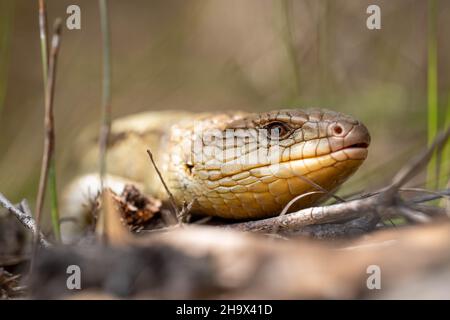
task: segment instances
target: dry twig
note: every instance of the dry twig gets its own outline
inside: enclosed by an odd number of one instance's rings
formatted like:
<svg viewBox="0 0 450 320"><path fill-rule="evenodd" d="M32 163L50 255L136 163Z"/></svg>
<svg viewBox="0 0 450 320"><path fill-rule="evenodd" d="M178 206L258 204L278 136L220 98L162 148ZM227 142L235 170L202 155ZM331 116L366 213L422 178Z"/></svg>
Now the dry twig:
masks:
<svg viewBox="0 0 450 320"><path fill-rule="evenodd" d="M153 155L149 149L148 148L147 152L149 156L150 160L156 171L167 193L169 198L169 202L170 202L173 209L177 220L180 224L180 212L173 196L163 178L161 173L154 160Z"/></svg>
<svg viewBox="0 0 450 320"><path fill-rule="evenodd" d="M44 90L46 90L47 75L48 67L48 42L47 38L48 33L47 22L47 13L46 9L45 0L39 0L39 28L41 44L41 54L43 62L42 64L43 70L43 76Z"/></svg>
<svg viewBox="0 0 450 320"><path fill-rule="evenodd" d="M0 192L0 204L16 217L25 227L32 231L33 235L38 235L39 243L45 247L51 246L50 244L45 238L41 232L38 232L37 224L33 218L27 202L26 200L22 200L21 204L19 209L15 206Z"/></svg>
<svg viewBox="0 0 450 320"><path fill-rule="evenodd" d="M345 220L353 219L361 216L362 212L366 213L375 212L379 200L377 195L373 197L351 201L328 206L314 207L304 209L281 216L265 219L233 224L225 227L228 228L237 229L243 231L264 232L262 233L272 232L274 224L278 226L278 230L282 231L297 231L308 225L330 223Z"/></svg>
<svg viewBox="0 0 450 320"><path fill-rule="evenodd" d="M48 52L49 52L47 20L47 14L45 0L39 0L39 27L41 47L41 56L43 73L43 83L44 89L45 103L47 103L48 96L45 93L47 89L48 83L48 77L49 59ZM53 156L52 158L49 167L48 177L50 186L51 205L51 209L52 223L55 237L59 242L60 238L59 215L58 204L57 190L56 179L56 166L55 161Z"/></svg>
<svg viewBox="0 0 450 320"><path fill-rule="evenodd" d="M48 179L48 175L54 152L55 137L54 128L53 102L54 98L54 90L56 74L56 66L60 43L61 28L62 24L60 19L56 19L54 27L54 34L52 40L51 52L50 56L48 78L45 94L45 133L44 148L38 194L36 204L36 218L38 231L40 227L41 215L43 207Z"/></svg>

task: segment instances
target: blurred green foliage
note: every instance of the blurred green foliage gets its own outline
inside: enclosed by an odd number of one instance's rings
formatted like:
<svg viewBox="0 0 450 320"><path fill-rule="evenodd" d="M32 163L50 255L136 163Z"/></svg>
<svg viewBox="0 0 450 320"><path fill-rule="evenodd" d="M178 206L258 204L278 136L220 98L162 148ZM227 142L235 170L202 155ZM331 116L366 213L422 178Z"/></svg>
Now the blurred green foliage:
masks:
<svg viewBox="0 0 450 320"><path fill-rule="evenodd" d="M9 57L9 50L11 29L12 25L12 21L14 14L14 1L0 1L0 115L3 108L6 93L7 85L7 76Z"/></svg>

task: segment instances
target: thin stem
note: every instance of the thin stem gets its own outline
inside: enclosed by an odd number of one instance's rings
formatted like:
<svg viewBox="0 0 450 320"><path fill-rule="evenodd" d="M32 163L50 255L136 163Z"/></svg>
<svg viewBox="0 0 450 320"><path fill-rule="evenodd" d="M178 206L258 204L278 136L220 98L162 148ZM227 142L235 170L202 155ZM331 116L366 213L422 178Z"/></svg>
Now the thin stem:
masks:
<svg viewBox="0 0 450 320"><path fill-rule="evenodd" d="M47 13L45 0L39 0L39 25L41 45L41 55L43 74L44 93L47 91L48 81L48 66L49 62L48 51L49 51L48 44L48 36ZM51 206L51 217L54 234L57 241L60 241L59 213L58 204L56 176L56 168L55 161L52 155L50 162L48 180L50 190ZM45 104L47 104L48 97L45 93ZM40 213L40 211L36 210L36 214ZM43 203L38 205L43 206ZM40 196L38 193L38 200Z"/></svg>
<svg viewBox="0 0 450 320"><path fill-rule="evenodd" d="M56 241L59 242L61 241L60 223L59 219L58 196L57 188L56 169L55 155L53 155L50 163L49 174L49 184L51 203L51 215L52 225Z"/></svg>
<svg viewBox="0 0 450 320"><path fill-rule="evenodd" d="M50 168L53 161L54 153L55 136L54 131L54 117L53 113L54 91L57 59L60 45L60 36L62 27L61 19L57 19L55 22L48 71L48 76L47 85L45 93L45 133L44 148L38 194L36 205L36 217L38 228L40 228L41 214L43 207ZM60 234L55 234L58 239Z"/></svg>
<svg viewBox="0 0 450 320"><path fill-rule="evenodd" d="M438 132L438 83L437 76L438 78L437 61L437 0L429 0L428 3L428 90L428 145L432 144ZM428 188L433 189L437 186L438 180L437 156L437 152L435 151L428 165L427 171L428 181Z"/></svg>
<svg viewBox="0 0 450 320"><path fill-rule="evenodd" d="M180 213L174 197L170 190L166 184L164 179L163 178L161 173L154 160L153 155L149 149L148 148L147 152L149 156L150 160L156 171L165 189L166 193L167 193L171 204L175 213L176 217L179 223L181 220Z"/></svg>
<svg viewBox="0 0 450 320"><path fill-rule="evenodd" d="M101 126L99 144L100 153L99 158L99 168L101 183L101 187L103 190L103 180L107 169L106 160L107 147L110 133L111 121L111 53L110 55L111 47L107 1L105 0L99 0L102 40L102 98L101 121Z"/></svg>
<svg viewBox="0 0 450 320"><path fill-rule="evenodd" d="M111 62L111 45L109 25L107 1L105 0L99 0L100 19L102 39L102 97L101 120L101 125L99 137L99 170L101 190L103 193L104 183L104 178L107 171L107 164L106 159L111 127ZM105 214L103 214L103 229L106 230L107 224L107 218Z"/></svg>
<svg viewBox="0 0 450 320"><path fill-rule="evenodd" d="M43 77L44 93L48 85L47 84L48 62L48 37L47 16L46 5L45 0L39 0L39 29L40 33L41 51L41 56L43 72Z"/></svg>
<svg viewBox="0 0 450 320"><path fill-rule="evenodd" d="M333 198L339 202L345 202L345 199L342 198L338 196L332 192L327 190L323 187L316 183L312 180L308 178L309 177L302 175L298 175L299 178L323 193L327 194L330 198Z"/></svg>

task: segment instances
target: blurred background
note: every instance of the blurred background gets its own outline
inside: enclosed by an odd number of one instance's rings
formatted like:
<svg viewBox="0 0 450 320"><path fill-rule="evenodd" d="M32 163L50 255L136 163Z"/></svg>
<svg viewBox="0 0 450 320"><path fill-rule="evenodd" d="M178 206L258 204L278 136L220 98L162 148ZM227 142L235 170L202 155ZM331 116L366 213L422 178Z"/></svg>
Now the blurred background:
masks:
<svg viewBox="0 0 450 320"><path fill-rule="evenodd" d="M353 115L367 125L373 136L368 160L340 192L369 191L385 185L406 161L427 145L427 23L428 2L421 0L290 0L200 0L122 1L109 1L112 42L113 79L112 90L113 117L149 110L183 109L196 111L240 109L251 111L260 111L288 107L324 107ZM33 203L37 189L42 152L44 103L38 22L38 1L22 0L0 0L0 191L15 202L25 197ZM50 27L56 17L67 18L66 7L75 3L81 7L81 30L69 30L64 27L57 76L55 101L57 182L61 188L75 172L66 164L71 144L87 124L99 124L101 97L101 39L98 2L90 0L48 0L47 5ZM445 40L450 26L450 1L439 1L436 19L438 51L438 88L439 121L443 123L450 87L450 42ZM381 6L382 30L368 30L366 26L367 8L371 3ZM421 185L426 180L423 174L413 184Z"/></svg>

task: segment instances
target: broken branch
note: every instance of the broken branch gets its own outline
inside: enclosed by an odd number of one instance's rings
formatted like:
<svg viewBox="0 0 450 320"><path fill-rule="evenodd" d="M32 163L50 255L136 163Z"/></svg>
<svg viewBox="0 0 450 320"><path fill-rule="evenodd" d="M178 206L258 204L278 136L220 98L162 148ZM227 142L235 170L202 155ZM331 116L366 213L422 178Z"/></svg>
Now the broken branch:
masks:
<svg viewBox="0 0 450 320"><path fill-rule="evenodd" d="M46 240L41 232L38 232L37 224L33 218L27 202L26 200L22 200L20 207L22 209L19 209L12 204L1 192L0 195L0 204L11 213L15 215L15 216L21 223L23 225L27 228L32 231L33 235L39 234L38 238L41 245L45 247L49 247L50 243Z"/></svg>

